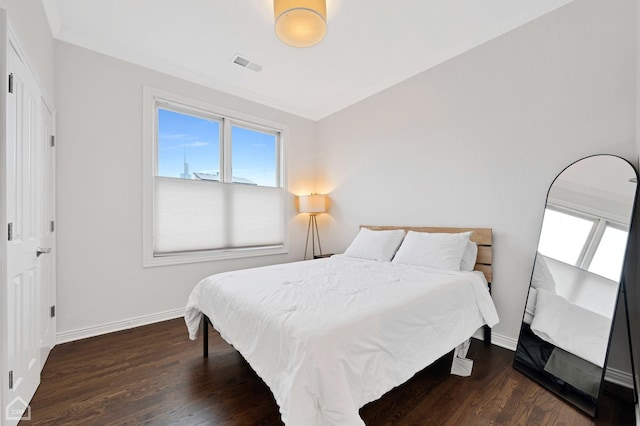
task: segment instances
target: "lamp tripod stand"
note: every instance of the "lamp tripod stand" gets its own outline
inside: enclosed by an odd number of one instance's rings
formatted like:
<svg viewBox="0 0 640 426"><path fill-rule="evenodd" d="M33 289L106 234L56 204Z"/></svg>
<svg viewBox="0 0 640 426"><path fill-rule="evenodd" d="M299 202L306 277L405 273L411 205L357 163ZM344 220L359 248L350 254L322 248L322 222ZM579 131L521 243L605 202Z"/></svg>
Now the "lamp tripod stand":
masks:
<svg viewBox="0 0 640 426"><path fill-rule="evenodd" d="M303 195L299 196L299 213L309 213L309 219L305 247L304 260L306 260L307 256L309 241L309 237L311 234L312 255L314 259L316 257L315 244L317 240L320 256L322 256L322 252L316 217L318 214L326 212L326 196L318 194L312 194L308 195Z"/></svg>
<svg viewBox="0 0 640 426"><path fill-rule="evenodd" d="M316 217L317 215L314 213L309 213L309 220L306 240L305 247L305 251L304 258L306 261L308 248L309 237L311 233L312 257L314 259L316 255L315 248L315 242L317 238L319 253L322 256L322 252Z"/></svg>

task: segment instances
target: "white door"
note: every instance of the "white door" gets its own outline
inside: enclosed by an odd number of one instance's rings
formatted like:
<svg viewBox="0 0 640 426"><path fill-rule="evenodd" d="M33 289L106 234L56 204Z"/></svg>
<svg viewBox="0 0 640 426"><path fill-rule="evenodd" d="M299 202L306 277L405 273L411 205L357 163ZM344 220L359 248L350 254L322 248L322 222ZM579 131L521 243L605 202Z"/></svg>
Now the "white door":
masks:
<svg viewBox="0 0 640 426"><path fill-rule="evenodd" d="M39 225L39 246L42 250L42 254L38 258L40 274L39 284L40 310L39 338L41 368L43 367L51 350L55 344L56 327L55 316L56 291L55 278L55 188L55 155L53 135L53 115L45 102L41 102L41 136L39 143L41 154L38 169L40 173L38 181L42 214L38 221Z"/></svg>
<svg viewBox="0 0 640 426"><path fill-rule="evenodd" d="M6 186L6 203L8 228L6 281L7 285L6 316L8 333L6 351L10 374L8 395L4 398L7 404L7 424L15 423L16 409L29 403L40 381L42 346L41 333L46 281L50 268L46 259L47 255L37 256L38 248L49 248L46 234L45 217L48 213L45 204L47 200L45 182L47 172L43 166L47 157L43 121L43 103L39 86L29 67L22 60L10 44L7 54L7 68L12 77L10 91L7 95Z"/></svg>

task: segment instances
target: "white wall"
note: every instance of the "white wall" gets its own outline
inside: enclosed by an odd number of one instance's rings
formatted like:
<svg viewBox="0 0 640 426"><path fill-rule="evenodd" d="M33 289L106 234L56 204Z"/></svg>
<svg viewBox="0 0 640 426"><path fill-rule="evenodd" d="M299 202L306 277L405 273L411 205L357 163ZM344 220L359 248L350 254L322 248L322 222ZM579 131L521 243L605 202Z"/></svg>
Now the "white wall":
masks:
<svg viewBox="0 0 640 426"><path fill-rule="evenodd" d="M389 225L473 226L494 228L494 273L493 294L501 320L493 332L505 342L516 344L541 224L546 192L555 175L574 160L591 154L610 153L632 160L636 158L635 131L635 0L608 1L582 0L564 7L357 104L318 122L319 169L316 191L329 193L333 203L331 214L318 217L327 251L342 252L356 233L359 224Z"/></svg>
<svg viewBox="0 0 640 426"><path fill-rule="evenodd" d="M54 91L54 43L42 5L41 0L0 0L0 7L7 10L8 20L28 58L30 63L34 70L48 101L53 103Z"/></svg>
<svg viewBox="0 0 640 426"><path fill-rule="evenodd" d="M306 217L296 214L291 196L290 251L288 255L269 256L177 266L142 268L142 87L146 85L287 125L289 129L289 140L285 142L288 164L289 191L293 193L309 193L313 188L314 169L315 123L250 102L62 42L56 42L56 80L58 119L57 151L58 187L58 335L64 340L111 329L106 324L118 327L126 326L129 319L135 324L143 321L139 317L152 316L184 308L189 293L200 279L212 273L301 259L306 229Z"/></svg>

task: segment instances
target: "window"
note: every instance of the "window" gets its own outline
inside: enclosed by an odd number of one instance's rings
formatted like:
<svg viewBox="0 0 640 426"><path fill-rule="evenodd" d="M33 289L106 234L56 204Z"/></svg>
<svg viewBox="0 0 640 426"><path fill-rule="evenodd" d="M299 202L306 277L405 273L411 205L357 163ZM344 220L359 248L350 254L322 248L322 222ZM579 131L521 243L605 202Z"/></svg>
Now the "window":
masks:
<svg viewBox="0 0 640 426"><path fill-rule="evenodd" d="M581 256L592 229L595 221L573 215L549 209L546 209L540 239L539 248L539 252L547 256L575 266Z"/></svg>
<svg viewBox="0 0 640 426"><path fill-rule="evenodd" d="M224 111L220 108L145 88L145 110L144 249L145 266L191 262L286 252L285 229L285 193L282 147L283 127L263 120Z"/></svg>
<svg viewBox="0 0 640 426"><path fill-rule="evenodd" d="M624 230L616 228L610 225L607 225L590 264L588 268L589 271L605 277L615 281L620 281L627 244L628 232Z"/></svg>
<svg viewBox="0 0 640 426"><path fill-rule="evenodd" d="M277 187L278 183L276 166L277 154L277 134L262 132L239 126L231 126L232 152L232 169L234 173L233 179L246 183L254 183L264 186Z"/></svg>
<svg viewBox="0 0 640 426"><path fill-rule="evenodd" d="M220 134L222 122L212 117L199 116L189 113L158 107L157 112L157 176L190 179L195 178L189 169L210 175L218 174L220 167Z"/></svg>
<svg viewBox="0 0 640 426"><path fill-rule="evenodd" d="M605 218L594 216L567 208L555 206L548 206L545 211L538 251L544 255L574 266L581 268L615 281L620 281L628 235L628 231L623 226Z"/></svg>

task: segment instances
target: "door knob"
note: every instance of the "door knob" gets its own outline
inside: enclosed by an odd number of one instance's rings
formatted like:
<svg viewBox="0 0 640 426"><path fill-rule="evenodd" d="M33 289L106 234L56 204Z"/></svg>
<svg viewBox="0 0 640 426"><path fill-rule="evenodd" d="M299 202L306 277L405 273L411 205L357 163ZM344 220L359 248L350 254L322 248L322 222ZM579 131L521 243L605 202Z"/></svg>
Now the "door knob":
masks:
<svg viewBox="0 0 640 426"><path fill-rule="evenodd" d="M42 248L38 247L36 251L36 256L38 257L43 254L47 254L50 253L51 249L52 248Z"/></svg>

